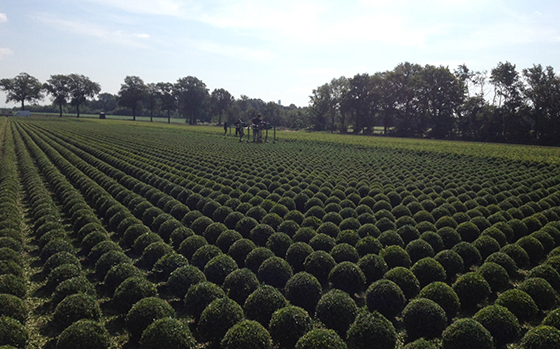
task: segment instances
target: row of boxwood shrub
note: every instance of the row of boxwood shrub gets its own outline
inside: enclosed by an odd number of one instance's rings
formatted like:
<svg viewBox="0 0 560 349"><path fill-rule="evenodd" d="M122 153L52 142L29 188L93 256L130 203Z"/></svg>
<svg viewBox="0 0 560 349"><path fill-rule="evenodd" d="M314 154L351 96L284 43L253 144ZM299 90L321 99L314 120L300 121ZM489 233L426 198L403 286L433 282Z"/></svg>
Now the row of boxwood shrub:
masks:
<svg viewBox="0 0 560 349"><path fill-rule="evenodd" d="M25 327L28 312L24 300L27 294L26 286L27 282L24 272L25 262L22 253L24 249L24 241L22 221L23 212L19 192L16 151L13 140L12 125L5 120L0 120L0 127L0 346L11 346L17 348L24 348L28 340L28 333Z"/></svg>
<svg viewBox="0 0 560 349"><path fill-rule="evenodd" d="M542 244L542 243L541 242L541 244Z"/></svg>

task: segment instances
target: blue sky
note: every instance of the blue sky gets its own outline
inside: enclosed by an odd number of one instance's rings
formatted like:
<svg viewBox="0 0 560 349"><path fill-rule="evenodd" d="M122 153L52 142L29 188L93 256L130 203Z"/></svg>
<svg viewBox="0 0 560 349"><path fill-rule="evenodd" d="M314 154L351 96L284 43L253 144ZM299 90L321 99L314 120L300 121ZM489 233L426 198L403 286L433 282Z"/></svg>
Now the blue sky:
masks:
<svg viewBox="0 0 560 349"><path fill-rule="evenodd" d="M451 70L464 63L472 70L489 71L500 62L508 61L516 64L519 71L535 64L550 65L560 72L560 1L556 0L360 0L356 1L302 0L261 1L241 0L137 0L133 1L99 0L0 0L0 78L11 78L22 72L26 72L45 82L53 74L84 74L100 84L103 92L117 93L126 75L137 75L146 82L175 81L180 77L195 76L205 82L209 89L224 88L237 98L242 94L268 102L281 100L283 105L307 106L313 89L336 77L390 70L402 62L450 66ZM0 107L5 105L5 94L0 91Z"/></svg>

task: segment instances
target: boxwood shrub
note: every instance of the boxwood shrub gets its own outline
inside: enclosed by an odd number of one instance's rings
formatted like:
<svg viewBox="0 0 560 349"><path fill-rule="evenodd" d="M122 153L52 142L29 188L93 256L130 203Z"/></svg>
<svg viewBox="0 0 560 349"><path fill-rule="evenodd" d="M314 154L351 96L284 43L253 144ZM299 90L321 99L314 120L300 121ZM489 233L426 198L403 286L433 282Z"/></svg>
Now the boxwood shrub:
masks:
<svg viewBox="0 0 560 349"><path fill-rule="evenodd" d="M122 313L127 313L134 304L143 298L152 297L157 297L158 295L157 289L155 285L143 277L134 276L128 278L121 283L116 289L112 300L112 304L116 310Z"/></svg>
<svg viewBox="0 0 560 349"><path fill-rule="evenodd" d="M400 287L392 281L386 279L382 279L374 282L368 287L365 295L367 308L371 312L377 311L386 317L392 319L400 313L404 308L406 301L404 294Z"/></svg>
<svg viewBox="0 0 560 349"><path fill-rule="evenodd" d="M4 274L0 276L0 293L11 294L20 298L26 297L27 292L27 286L26 281L23 277L19 277L12 274Z"/></svg>
<svg viewBox="0 0 560 349"><path fill-rule="evenodd" d="M172 318L162 318L155 321L144 330L141 337L140 346L141 349L157 349L161 348L172 349L193 349L196 347L196 343L188 326L179 320Z"/></svg>
<svg viewBox="0 0 560 349"><path fill-rule="evenodd" d="M287 306L287 301L280 291L273 287L268 285L263 285L259 287L252 293L248 296L243 306L244 311L247 318L258 322L264 326L268 327L272 314L277 310L286 306Z"/></svg>
<svg viewBox="0 0 560 349"><path fill-rule="evenodd" d="M353 299L344 291L334 289L322 295L317 305L316 310L316 318L324 324L327 328L335 330L340 336L345 336L346 332L357 316L358 309Z"/></svg>
<svg viewBox="0 0 560 349"><path fill-rule="evenodd" d="M490 349L494 348L493 340L489 331L476 321L470 318L466 318L458 320L445 329L442 335L443 342L442 343L442 349L469 349L473 348L482 349Z"/></svg>
<svg viewBox="0 0 560 349"><path fill-rule="evenodd" d="M203 281L191 286L186 293L184 300L185 312L190 315L197 321L204 309L213 301L218 298L222 298L226 296L225 292L216 284L207 281Z"/></svg>
<svg viewBox="0 0 560 349"><path fill-rule="evenodd" d="M510 286L510 280L509 276L507 272L503 267L496 263L492 262L485 262L482 266L478 268L477 272L481 274L488 283L493 293L501 292L506 289Z"/></svg>
<svg viewBox="0 0 560 349"><path fill-rule="evenodd" d="M326 284L328 280L328 276L331 270L336 266L336 262L332 256L324 251L320 250L312 253L305 259L304 264L304 270L317 278L321 284Z"/></svg>
<svg viewBox="0 0 560 349"><path fill-rule="evenodd" d="M511 289L499 295L495 302L496 305L500 305L506 308L514 314L520 321L524 322L533 320L536 316L539 310L535 302L530 295L523 291L519 289Z"/></svg>
<svg viewBox="0 0 560 349"><path fill-rule="evenodd" d="M309 313L314 314L316 306L322 294L322 286L315 276L306 272L299 272L289 279L285 287L285 295L292 305L300 307L304 309Z"/></svg>
<svg viewBox="0 0 560 349"><path fill-rule="evenodd" d="M213 258L208 262L204 268L204 273L207 280L216 284L221 285L226 277L232 272L238 268L237 263L229 256L225 254L220 254Z"/></svg>
<svg viewBox="0 0 560 349"><path fill-rule="evenodd" d="M429 299L435 302L443 308L446 314L448 320L450 320L456 315L460 308L460 301L458 296L452 287L443 282L436 281L425 286L419 293L419 297Z"/></svg>
<svg viewBox="0 0 560 349"><path fill-rule="evenodd" d="M402 312L403 323L407 334L408 342L422 337L428 339L440 337L447 324L447 318L444 309L435 302L430 299L424 298L418 298L409 302Z"/></svg>
<svg viewBox="0 0 560 349"><path fill-rule="evenodd" d="M419 293L420 289L420 284L418 280L412 271L406 268L402 267L396 267L389 270L383 277L394 282L400 287L404 294L407 299L412 299Z"/></svg>
<svg viewBox="0 0 560 349"><path fill-rule="evenodd" d="M95 321L86 319L82 319L74 323L65 329L59 336L56 343L56 349L108 349L110 346L110 337L104 326Z"/></svg>
<svg viewBox="0 0 560 349"><path fill-rule="evenodd" d="M128 312L125 320L127 329L133 339L139 340L144 330L155 320L165 318L175 318L175 311L168 302L160 298L154 297L147 297L136 302Z"/></svg>
<svg viewBox="0 0 560 349"><path fill-rule="evenodd" d="M478 311L473 317L473 319L481 324L490 332L497 347L504 347L506 344L514 342L518 339L521 328L518 320L515 315L506 308L499 305L490 305Z"/></svg>
<svg viewBox="0 0 560 349"><path fill-rule="evenodd" d="M347 346L343 339L333 330L327 329L314 329L306 334L298 340L296 344L295 349L346 349Z"/></svg>
<svg viewBox="0 0 560 349"><path fill-rule="evenodd" d="M221 347L225 349L249 348L260 349L272 349L272 344L271 337L268 331L262 325L255 321L249 320L244 320L232 326L226 333L221 342Z"/></svg>
<svg viewBox="0 0 560 349"><path fill-rule="evenodd" d="M82 293L70 295L63 299L56 307L53 316L52 322L59 330L63 330L75 322L82 319L87 319L97 321L99 321L102 313L96 298Z"/></svg>
<svg viewBox="0 0 560 349"><path fill-rule="evenodd" d="M453 289L457 294L460 300L461 306L464 309L473 309L480 303L484 302L491 293L490 285L488 283L481 274L474 272L469 272L460 276L453 285Z"/></svg>
<svg viewBox="0 0 560 349"><path fill-rule="evenodd" d="M375 347L381 349L391 349L395 348L397 340L397 333L392 323L379 313L375 312L371 313L366 311L361 311L357 316L355 321L350 327L347 334L347 343L350 348L362 349L371 348L373 343L375 343Z"/></svg>
<svg viewBox="0 0 560 349"><path fill-rule="evenodd" d="M73 294L79 293L83 293L87 295L95 295L96 291L94 285L84 276L83 275L68 279L62 282L56 287L52 299L53 304L57 304L61 301L67 296Z"/></svg>
<svg viewBox="0 0 560 349"><path fill-rule="evenodd" d="M276 310L272 315L269 327L270 335L274 343L278 344L280 347L293 348L299 339L308 332L313 329L313 323L311 318L307 311L299 307L293 306L289 306Z"/></svg>
<svg viewBox="0 0 560 349"><path fill-rule="evenodd" d="M364 291L366 286L366 277L360 268L355 264L347 260L336 265L329 274L328 279L333 288L343 290L351 295L358 294Z"/></svg>
<svg viewBox="0 0 560 349"><path fill-rule="evenodd" d="M218 298L211 302L203 311L198 322L197 331L202 341L214 342L215 343L220 342L224 337L228 330L243 319L243 308L234 301L226 297Z"/></svg>
<svg viewBox="0 0 560 349"><path fill-rule="evenodd" d="M526 333L522 340L522 344L523 348L528 349L556 349L560 348L560 330L554 327L542 325L532 329Z"/></svg>
<svg viewBox="0 0 560 349"><path fill-rule="evenodd" d="M26 306L23 300L16 296L11 294L0 293L0 316L5 316L13 318L21 322L21 323L25 323L27 316L28 311Z"/></svg>
<svg viewBox="0 0 560 349"><path fill-rule="evenodd" d="M421 287L423 287L433 282L438 281L445 281L447 277L446 272L442 265L435 259L430 257L426 257L417 261L410 269L414 274L418 280Z"/></svg>

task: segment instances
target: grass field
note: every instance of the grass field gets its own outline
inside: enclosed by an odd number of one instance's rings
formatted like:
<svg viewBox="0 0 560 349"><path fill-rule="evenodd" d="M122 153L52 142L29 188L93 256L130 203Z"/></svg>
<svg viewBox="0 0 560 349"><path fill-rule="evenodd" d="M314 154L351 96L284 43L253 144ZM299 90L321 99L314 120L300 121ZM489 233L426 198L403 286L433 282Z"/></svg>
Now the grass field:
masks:
<svg viewBox="0 0 560 349"><path fill-rule="evenodd" d="M33 348L73 348L87 337L94 348L242 348L323 348L326 340L330 348L365 348L376 342L379 348L464 348L549 348L560 343L558 295L560 288L560 149L554 148L281 131L268 133L269 144L254 144L225 135L219 127L109 119L0 118L0 345Z"/></svg>

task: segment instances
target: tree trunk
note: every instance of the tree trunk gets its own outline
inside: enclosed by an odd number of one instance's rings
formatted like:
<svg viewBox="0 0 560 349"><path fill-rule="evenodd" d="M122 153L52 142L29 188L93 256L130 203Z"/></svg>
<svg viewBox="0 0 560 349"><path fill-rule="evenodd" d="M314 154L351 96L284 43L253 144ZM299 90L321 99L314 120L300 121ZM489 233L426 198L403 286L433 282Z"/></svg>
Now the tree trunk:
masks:
<svg viewBox="0 0 560 349"><path fill-rule="evenodd" d="M62 103L59 103L59 117L62 117Z"/></svg>
<svg viewBox="0 0 560 349"><path fill-rule="evenodd" d="M170 111L169 109L167 114L168 118L168 124L170 124Z"/></svg>
<svg viewBox="0 0 560 349"><path fill-rule="evenodd" d="M26 111L25 110L24 100L21 101L22 105L22 111Z"/></svg>
<svg viewBox="0 0 560 349"><path fill-rule="evenodd" d="M81 117L80 116L80 112L79 105L80 104L76 105L77 114L77 118Z"/></svg>

